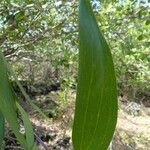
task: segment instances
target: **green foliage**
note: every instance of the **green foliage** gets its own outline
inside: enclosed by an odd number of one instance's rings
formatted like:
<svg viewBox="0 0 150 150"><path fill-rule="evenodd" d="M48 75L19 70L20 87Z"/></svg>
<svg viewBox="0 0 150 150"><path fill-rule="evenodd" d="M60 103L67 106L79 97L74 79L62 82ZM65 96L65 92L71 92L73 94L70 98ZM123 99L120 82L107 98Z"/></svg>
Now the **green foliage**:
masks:
<svg viewBox="0 0 150 150"><path fill-rule="evenodd" d="M17 106L20 112L23 119L24 127L25 127L25 131L27 143L27 149L30 150L36 150L36 146L34 142L34 135L31 123L29 119L27 118L29 118L25 111L24 110L19 104L20 103L16 103Z"/></svg>
<svg viewBox="0 0 150 150"><path fill-rule="evenodd" d="M77 34L78 36L77 15L77 1L70 2L64 1L60 4L53 0L49 1L40 0L27 2L28 1L11 1L7 2L4 0L2 0L0 13L3 15L0 18L1 25L0 28L0 44L3 50L5 55L12 63L11 63L17 74L20 79L28 80L30 78L30 74L28 62L31 61L31 66L34 68L35 82L37 82L40 80L44 80L40 77L42 76L39 70L43 69L42 63L46 63L50 66L48 70L52 70L52 74L58 71L58 77L57 79L61 82L66 78L74 76L77 74L77 64L78 54L77 47L78 41ZM13 25L8 21L11 20L10 15L11 13L17 23L13 30L9 28ZM47 73L43 71L45 74Z"/></svg>
<svg viewBox="0 0 150 150"><path fill-rule="evenodd" d="M69 2L67 1L63 1L59 4L55 1L51 1L51 2L43 0L31 1L8 1L2 0L1 4L0 17L0 44L4 52L5 56L11 60L13 66L18 73L20 79L26 79L30 78L28 71L28 67L25 59L32 60L31 64L34 68L35 82L41 80L39 71L43 66L39 66L44 62L48 62L53 73L58 72L58 79L61 83L64 79L71 81L70 84L76 84L78 53L78 23L77 21L78 1ZM137 88L137 92L147 90L149 89L149 60L150 56L149 51L149 32L150 27L149 20L149 14L148 7L133 5L132 1L128 1L128 3L122 5L118 3L103 3L102 7L96 12L97 19L102 31L110 45L113 53L114 60L117 78L119 85L119 89L123 90L131 86L135 86ZM19 21L18 25L14 27L13 31L10 27L11 23L9 14L13 14Z"/></svg>
<svg viewBox="0 0 150 150"><path fill-rule="evenodd" d="M2 123L1 130L1 135L2 135L4 131L3 124L3 116L5 117L15 135L17 139L23 147L27 150L33 149L34 150L36 148L32 148L34 144L34 137L32 132L32 127L29 122L28 118L25 113L24 111L18 103L16 107L17 99L17 98L10 84L8 76L8 72L6 62L1 51L0 52L0 69L1 67L0 76L0 111L2 114L0 117ZM25 136L19 132L20 128L18 121L17 114L17 107L18 107L21 113L23 118L26 131L26 136ZM3 145L0 145L1 148L2 146ZM3 136L0 137L3 138ZM0 144L2 144L2 142L1 142ZM32 137L31 135L32 133ZM2 139L0 140L2 141Z"/></svg>
<svg viewBox="0 0 150 150"><path fill-rule="evenodd" d="M80 0L79 19L79 30L80 45L79 56L79 67L78 84L77 93L75 114L73 130L73 145L75 150L106 150L108 147L113 135L116 124L117 116L117 105L116 82L113 64L111 55L109 47L106 42L98 28L97 24L91 9L89 2L84 0Z"/></svg>
<svg viewBox="0 0 150 150"><path fill-rule="evenodd" d="M9 124L16 136L19 141L22 145L22 146L26 147L26 142L24 137L19 131L19 125L17 119L17 114L16 103L15 105L16 98L11 86L10 85L8 78L7 71L7 67L6 65L3 57L1 51L0 52L0 66L1 70L0 75L0 83L1 81L0 88L0 110L6 119L9 123Z"/></svg>
<svg viewBox="0 0 150 150"><path fill-rule="evenodd" d="M58 4L56 0L46 1L48 0L9 0L1 0L0 7L0 45L7 60L11 62L12 69L11 74L17 83L28 103L37 110L44 116L46 116L34 104L30 98L26 93L17 78L24 80L30 80L33 76L33 82L52 82L59 81L61 84L61 91L60 91L62 99L67 103L67 93L70 88L76 88L77 78L78 56L78 46L79 42L78 37L78 1L60 1ZM150 43L149 38L150 29L149 8L135 5L128 0L128 3L122 5L118 3L102 3L100 9L95 12L98 23L111 48L114 61L119 90L123 95L131 95L131 98L135 99L136 94L143 92L149 91L150 85L149 86L150 79L149 70L150 56L149 47ZM0 112L4 115L0 117L0 135L1 135L0 144L3 138L3 128L4 119L5 117L15 134L22 144L23 145L29 144L22 135L23 134L18 133L19 127L17 117L16 97L9 83L7 70L2 59L0 59L0 70L3 70L0 73ZM92 49L96 45L95 42L100 43L98 37L93 42L91 47L90 44L91 42L97 34L88 34L94 30L91 26L87 33L90 39L87 39L89 46L87 44L87 50ZM78 75L83 74L88 78L93 68L94 72L95 65L89 68ZM88 57L82 58L80 52L80 69L81 67L81 60L89 59L92 63L90 52ZM91 91L100 88L97 81L92 87ZM100 70L109 63L106 58L104 65L99 65ZM97 59L103 57L96 54L94 61L100 63ZM78 89L84 90L80 84L81 78L79 81ZM81 40L80 49L84 48L82 42L86 42ZM93 114L91 113L87 119L88 120L92 118ZM98 75L95 72L94 75L94 82ZM32 135L27 135L28 139L32 138ZM13 75L14 70L17 76ZM89 82L84 82L88 86ZM98 78L101 82L101 86L103 81ZM23 115L25 120L27 116ZM80 32L80 36L84 36ZM11 112L11 116L7 115ZM91 144L93 142L90 137ZM86 28L83 28L84 33ZM100 2L107 2L103 0ZM83 18L84 21L87 18ZM94 103L97 107L99 106ZM27 133L29 132L27 128Z"/></svg>
<svg viewBox="0 0 150 150"><path fill-rule="evenodd" d="M130 3L123 6L116 3L116 4L111 5L111 4L101 8L101 9L97 14L97 18L100 26L110 44L113 54L116 72L117 78L119 85L119 90L124 94L132 95L132 93L135 95L139 93L143 92L149 89L150 88L149 84L150 80L149 75L149 59L148 59L150 55L149 50L149 39L150 25L148 24L149 20L149 12L147 7L140 6L136 6ZM136 88L135 94L133 91L134 88ZM130 97L134 98L133 96ZM126 92L124 91L127 90Z"/></svg>

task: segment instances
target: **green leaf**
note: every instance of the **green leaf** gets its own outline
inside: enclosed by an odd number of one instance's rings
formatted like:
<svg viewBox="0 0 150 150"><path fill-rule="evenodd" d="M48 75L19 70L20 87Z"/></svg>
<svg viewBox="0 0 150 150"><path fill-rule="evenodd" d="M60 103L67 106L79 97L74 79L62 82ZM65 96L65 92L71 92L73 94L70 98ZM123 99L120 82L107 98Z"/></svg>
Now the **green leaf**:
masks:
<svg viewBox="0 0 150 150"><path fill-rule="evenodd" d="M150 25L150 20L147 20L145 23L145 25Z"/></svg>
<svg viewBox="0 0 150 150"><path fill-rule="evenodd" d="M16 102L17 107L19 110L21 114L23 121L25 129L26 139L28 147L28 150L36 150L36 147L34 141L34 135L32 125L30 121L28 116L24 110L19 104L19 103Z"/></svg>
<svg viewBox="0 0 150 150"><path fill-rule="evenodd" d="M2 146L2 144L4 136L4 129L5 131L4 126L4 118L2 113L0 111L0 149Z"/></svg>
<svg viewBox="0 0 150 150"><path fill-rule="evenodd" d="M8 62L7 67L10 73L14 79L16 83L20 89L27 102L32 106L32 108L39 112L43 117L47 119L48 117L43 113L39 107L32 102L32 100L26 92L21 84L17 78L17 77L11 68L9 64Z"/></svg>
<svg viewBox="0 0 150 150"><path fill-rule="evenodd" d="M79 36L80 40L79 59L79 69L78 82L76 102L75 115L73 129L73 136L72 134L74 150L106 150L108 147L112 138L115 128L117 120L117 98L116 81L113 63L111 53L109 47L99 29L94 15L91 8L89 1L85 0L80 0L79 13Z"/></svg>
<svg viewBox="0 0 150 150"><path fill-rule="evenodd" d="M8 77L7 67L5 59L1 51L0 52L0 111L6 119L14 133L21 145L25 148L26 148L26 142L24 137L19 131L20 127L17 118L17 108L15 103L16 99L17 99L15 94L10 84Z"/></svg>
<svg viewBox="0 0 150 150"><path fill-rule="evenodd" d="M142 34L137 37L137 38L139 41L143 40L143 35Z"/></svg>
<svg viewBox="0 0 150 150"><path fill-rule="evenodd" d="M21 11L15 14L15 16L16 20L21 21L23 18L24 20L25 14L25 12L23 11Z"/></svg>

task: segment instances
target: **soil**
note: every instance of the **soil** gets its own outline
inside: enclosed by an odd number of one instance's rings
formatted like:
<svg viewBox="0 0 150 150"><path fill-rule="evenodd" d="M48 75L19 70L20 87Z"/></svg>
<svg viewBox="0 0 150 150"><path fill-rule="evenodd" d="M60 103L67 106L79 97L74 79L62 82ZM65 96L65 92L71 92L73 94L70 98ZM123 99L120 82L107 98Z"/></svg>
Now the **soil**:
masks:
<svg viewBox="0 0 150 150"><path fill-rule="evenodd" d="M73 117L75 97L75 91L71 91L67 93L67 97L68 101L63 101L59 90L45 95L38 95L34 97L37 105L46 113L49 118L44 118L40 116L37 112L35 112L31 109L25 109L29 112L31 120L32 121L35 133L35 139L39 150L72 150L71 133L71 128L73 121ZM119 99L119 108L118 121L116 130L110 149L113 150L150 150L150 107L145 106L141 104L134 102L126 101L126 102ZM5 150L20 150L22 149L16 140L14 134L8 129L5 138L5 144L6 146Z"/></svg>

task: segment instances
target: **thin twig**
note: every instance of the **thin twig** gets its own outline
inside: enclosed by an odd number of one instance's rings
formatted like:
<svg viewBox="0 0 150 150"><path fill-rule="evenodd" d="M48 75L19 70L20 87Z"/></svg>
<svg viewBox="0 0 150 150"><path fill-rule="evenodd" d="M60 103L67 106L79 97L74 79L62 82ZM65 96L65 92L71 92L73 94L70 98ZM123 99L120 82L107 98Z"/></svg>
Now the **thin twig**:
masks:
<svg viewBox="0 0 150 150"><path fill-rule="evenodd" d="M44 150L50 150L46 145L35 132L34 134L35 136L37 141L46 149Z"/></svg>
<svg viewBox="0 0 150 150"><path fill-rule="evenodd" d="M24 150L24 149L19 146L7 146L4 148L9 149L14 149L17 150L15 149Z"/></svg>

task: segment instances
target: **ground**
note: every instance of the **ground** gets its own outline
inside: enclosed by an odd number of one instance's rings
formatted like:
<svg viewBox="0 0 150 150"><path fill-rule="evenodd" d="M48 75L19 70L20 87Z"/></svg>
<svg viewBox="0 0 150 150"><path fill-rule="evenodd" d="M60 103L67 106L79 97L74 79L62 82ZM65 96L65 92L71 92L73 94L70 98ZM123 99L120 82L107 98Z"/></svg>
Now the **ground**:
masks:
<svg viewBox="0 0 150 150"><path fill-rule="evenodd" d="M72 150L71 133L71 127L73 122L73 118L75 99L75 91L72 90L68 92L66 96L67 100L62 102L62 93L59 91L49 93L46 95L41 95L35 96L35 100L37 104L45 113L50 118L44 118L40 116L37 112L35 112L31 109L26 109L29 113L34 127L35 135L39 150ZM117 126L116 131L114 137L112 141L112 145L110 149L115 150L150 150L150 107L148 107L138 103L129 101L124 101L122 97L118 97L119 105L119 109ZM6 139L5 137L7 146L6 145L6 150L21 149L19 145L14 144L15 142L14 135L9 133L9 139L7 135ZM11 142L11 144L7 144Z"/></svg>

